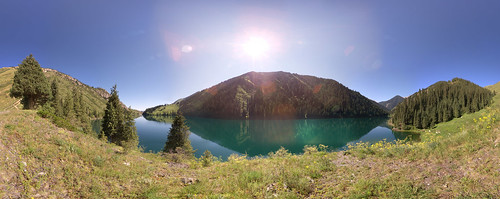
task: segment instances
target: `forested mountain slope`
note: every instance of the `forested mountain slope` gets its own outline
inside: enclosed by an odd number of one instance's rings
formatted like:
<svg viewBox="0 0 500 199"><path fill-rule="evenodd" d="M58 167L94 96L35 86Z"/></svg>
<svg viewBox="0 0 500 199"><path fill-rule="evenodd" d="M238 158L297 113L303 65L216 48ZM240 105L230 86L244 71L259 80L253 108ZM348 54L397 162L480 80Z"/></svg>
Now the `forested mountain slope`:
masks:
<svg viewBox="0 0 500 199"><path fill-rule="evenodd" d="M57 99L52 99L60 104L55 106L53 101L51 106L60 107L53 111L54 113L71 124L72 125L63 124L67 127L72 126L86 132L91 132L91 126L90 124L92 120L101 118L104 115L107 99L110 95L105 89L91 87L70 76L53 69L45 68L41 68L47 78L53 92L57 87ZM23 108L20 99L10 97L9 93L12 86L14 75L16 68L14 67L5 67L0 69L0 111L18 110ZM140 112L136 110L133 110L134 115L139 116ZM66 123L61 120L58 120L59 124Z"/></svg>
<svg viewBox="0 0 500 199"><path fill-rule="evenodd" d="M188 116L194 116L218 118L249 119L277 118L281 119L288 118L320 118L343 117L361 117L382 116L387 115L387 111L383 110L377 103L365 97L358 92L353 91L334 80L314 77L283 72L250 72L240 76L230 79L204 90L198 92L184 99L179 102L179 111Z"/></svg>
<svg viewBox="0 0 500 199"><path fill-rule="evenodd" d="M397 128L401 129L418 128L432 128L435 124L448 121L461 116L466 113L472 113L482 109L490 104L494 94L490 90L481 87L469 81L459 78L455 78L449 82L441 81L434 84L425 89L419 91L407 98L394 109L391 119L392 124Z"/></svg>

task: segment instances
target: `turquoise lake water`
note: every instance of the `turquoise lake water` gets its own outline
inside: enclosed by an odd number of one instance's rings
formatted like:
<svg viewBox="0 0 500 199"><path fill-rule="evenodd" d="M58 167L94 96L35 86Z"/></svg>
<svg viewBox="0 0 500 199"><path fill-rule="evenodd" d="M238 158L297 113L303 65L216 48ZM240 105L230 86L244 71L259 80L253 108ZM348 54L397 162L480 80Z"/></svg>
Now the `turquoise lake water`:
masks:
<svg viewBox="0 0 500 199"><path fill-rule="evenodd" d="M230 120L199 118L187 118L187 123L190 128L191 133L190 138L192 146L196 150L195 154L198 158L206 150L210 150L213 155L225 159L233 153L242 154L246 154L251 157L253 156L266 155L270 152L276 151L282 146L294 153L302 153L305 145L317 145L321 144L326 145L332 150L340 150L348 144L361 141L366 142L375 142L385 139L389 141L400 139L405 139L408 135L404 133L391 131L386 124L388 118L344 118L322 119L280 120ZM139 145L143 147L146 152L158 152L163 148L171 125L172 118L160 118L156 117L155 120L148 120L143 117L135 119L139 140Z"/></svg>

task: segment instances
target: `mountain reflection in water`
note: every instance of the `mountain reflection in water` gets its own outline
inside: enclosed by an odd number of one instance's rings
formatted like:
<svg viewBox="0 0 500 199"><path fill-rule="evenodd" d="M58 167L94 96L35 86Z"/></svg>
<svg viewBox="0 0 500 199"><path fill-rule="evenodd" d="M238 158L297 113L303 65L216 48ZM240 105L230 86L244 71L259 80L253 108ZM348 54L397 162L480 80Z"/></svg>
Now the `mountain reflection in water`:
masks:
<svg viewBox="0 0 500 199"><path fill-rule="evenodd" d="M192 133L190 137L194 149L198 149L195 154L198 158L207 149L211 151L215 156L226 158L232 153L239 153L251 156L264 155L277 150L282 146L293 153L302 153L305 145L317 145L321 144L329 146L329 149L338 149L345 146L346 144L361 141L366 141L373 142L385 139L388 141L392 141L396 139L405 139L408 134L392 132L386 125L387 118L348 118L285 120L228 120L204 118L193 118L187 117L187 123ZM146 150L156 152L161 150L164 144L172 121L172 117L160 117L137 118L136 122L140 143Z"/></svg>

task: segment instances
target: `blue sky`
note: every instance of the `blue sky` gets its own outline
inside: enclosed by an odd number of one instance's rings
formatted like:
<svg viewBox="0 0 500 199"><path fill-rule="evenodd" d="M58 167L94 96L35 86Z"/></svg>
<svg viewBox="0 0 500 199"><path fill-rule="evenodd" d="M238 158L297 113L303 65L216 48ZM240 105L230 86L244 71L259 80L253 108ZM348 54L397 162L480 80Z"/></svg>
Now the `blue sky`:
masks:
<svg viewBox="0 0 500 199"><path fill-rule="evenodd" d="M500 1L463 1L459 0L439 1L432 0L412 1L401 0L389 1L152 1L37 1L0 1L0 67L16 66L31 52L42 66L55 69L70 75L91 86L110 89L116 82L122 102L137 109L142 109L171 102L231 78L250 71L284 71L333 79L376 101L386 100L396 95L407 96L438 81L459 77L470 80L481 86L492 85L500 80ZM263 39L264 46L256 47L257 55L248 53L247 44L254 38Z"/></svg>

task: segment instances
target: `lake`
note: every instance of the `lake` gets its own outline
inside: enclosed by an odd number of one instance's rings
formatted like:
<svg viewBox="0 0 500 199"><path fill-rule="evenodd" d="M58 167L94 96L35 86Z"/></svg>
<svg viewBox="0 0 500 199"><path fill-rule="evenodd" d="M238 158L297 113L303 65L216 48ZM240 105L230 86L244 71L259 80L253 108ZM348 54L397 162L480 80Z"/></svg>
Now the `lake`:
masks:
<svg viewBox="0 0 500 199"><path fill-rule="evenodd" d="M242 154L253 156L266 155L270 152L276 151L282 146L293 153L302 153L305 145L327 145L332 150L340 150L347 145L361 141L366 142L374 142L382 140L392 141L406 138L409 134L391 131L387 125L387 118L344 118L322 119L278 120L229 120L202 118L188 118L187 122L191 132L190 138L192 146L196 151L195 156L200 157L205 150L209 150L215 156L225 159L233 153ZM135 120L139 139L139 145L143 147L146 152L160 152L164 146L173 118L167 117L140 117Z"/></svg>

